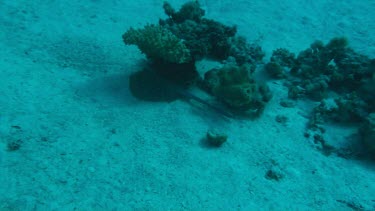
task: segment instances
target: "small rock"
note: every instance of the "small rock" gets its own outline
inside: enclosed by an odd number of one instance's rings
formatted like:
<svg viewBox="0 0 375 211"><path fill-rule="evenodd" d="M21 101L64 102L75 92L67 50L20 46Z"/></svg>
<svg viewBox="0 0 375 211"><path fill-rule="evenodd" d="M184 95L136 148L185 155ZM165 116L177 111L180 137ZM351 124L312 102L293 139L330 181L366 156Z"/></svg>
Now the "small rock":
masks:
<svg viewBox="0 0 375 211"><path fill-rule="evenodd" d="M10 151L15 151L20 149L22 142L22 140L20 139L14 139L16 140L12 140L7 143L7 150Z"/></svg>
<svg viewBox="0 0 375 211"><path fill-rule="evenodd" d="M217 147L221 146L221 145L227 141L228 136L222 132L220 132L216 130L209 130L206 135L207 141L209 145Z"/></svg>
<svg viewBox="0 0 375 211"><path fill-rule="evenodd" d="M280 169L278 168L272 168L266 172L265 178L269 180L273 180L277 181L281 180L284 176L284 175Z"/></svg>
<svg viewBox="0 0 375 211"><path fill-rule="evenodd" d="M275 120L279 123L283 124L284 125L287 123L288 119L286 116L282 115L277 115L275 118Z"/></svg>

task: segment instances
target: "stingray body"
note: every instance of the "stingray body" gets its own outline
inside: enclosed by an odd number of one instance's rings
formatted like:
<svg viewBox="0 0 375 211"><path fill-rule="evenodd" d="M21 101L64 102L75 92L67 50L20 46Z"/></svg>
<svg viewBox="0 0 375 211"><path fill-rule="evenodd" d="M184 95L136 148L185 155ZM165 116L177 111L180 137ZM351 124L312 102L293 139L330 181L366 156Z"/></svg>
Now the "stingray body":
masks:
<svg viewBox="0 0 375 211"><path fill-rule="evenodd" d="M186 87L172 82L162 77L154 71L146 68L145 70L139 71L132 74L129 79L129 87L131 92L133 96L139 99L147 101L159 102L161 101L170 102L178 99L182 99L188 101L195 101L220 114L227 117L232 117L232 115L228 112L218 106L214 105L199 97L190 92Z"/></svg>
<svg viewBox="0 0 375 211"><path fill-rule="evenodd" d="M224 109L214 105L199 97L186 90L178 90L178 95L182 97L183 99L188 100L193 100L204 105L214 111L224 116L228 117L232 117L234 116L230 113L224 110Z"/></svg>

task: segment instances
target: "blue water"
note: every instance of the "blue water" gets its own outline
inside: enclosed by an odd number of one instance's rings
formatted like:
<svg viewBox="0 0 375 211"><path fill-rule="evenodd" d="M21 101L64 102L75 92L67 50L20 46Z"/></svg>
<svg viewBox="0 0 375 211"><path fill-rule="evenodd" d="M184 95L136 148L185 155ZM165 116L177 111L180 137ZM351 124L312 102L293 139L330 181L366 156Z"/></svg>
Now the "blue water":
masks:
<svg viewBox="0 0 375 211"><path fill-rule="evenodd" d="M332 0L310 1L306 0L288 1L257 0L253 1L202 0L198 6L192 1L185 11L179 8L189 1L174 0L168 1L175 10L163 11L163 1L145 0L140 1L96 0L72 1L42 1L2 0L0 4L0 155L0 210L375 210L375 172L374 164L375 144L374 125L375 101L374 97L375 55L375 2L370 0L337 2ZM130 29L139 30L132 43L126 43L126 34ZM288 51L287 58L274 53L279 47ZM145 32L150 23L157 32Z"/></svg>

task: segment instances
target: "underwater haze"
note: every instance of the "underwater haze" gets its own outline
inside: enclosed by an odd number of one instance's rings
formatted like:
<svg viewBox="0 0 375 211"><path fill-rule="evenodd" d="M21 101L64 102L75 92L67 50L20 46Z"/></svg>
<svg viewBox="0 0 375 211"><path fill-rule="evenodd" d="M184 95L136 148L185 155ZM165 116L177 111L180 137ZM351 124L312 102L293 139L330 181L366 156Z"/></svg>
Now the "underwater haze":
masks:
<svg viewBox="0 0 375 211"><path fill-rule="evenodd" d="M224 210L343 210L368 211L375 210L375 35L375 0L280 0L171 0L167 1L151 0L84 0L80 1L60 0L0 0L0 210Z"/></svg>

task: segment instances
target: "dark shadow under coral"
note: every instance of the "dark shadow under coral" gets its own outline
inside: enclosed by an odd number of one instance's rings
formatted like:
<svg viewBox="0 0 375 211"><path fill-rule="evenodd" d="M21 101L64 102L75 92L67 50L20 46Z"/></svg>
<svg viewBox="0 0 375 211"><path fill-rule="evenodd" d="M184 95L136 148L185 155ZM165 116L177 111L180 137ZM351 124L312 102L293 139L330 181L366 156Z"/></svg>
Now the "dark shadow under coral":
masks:
<svg viewBox="0 0 375 211"><path fill-rule="evenodd" d="M133 73L129 78L129 88L132 95L138 99L147 101L158 102L170 102L175 100L179 98L179 95L177 89L181 89L178 86L168 81L160 76L154 71L150 69L146 69Z"/></svg>

